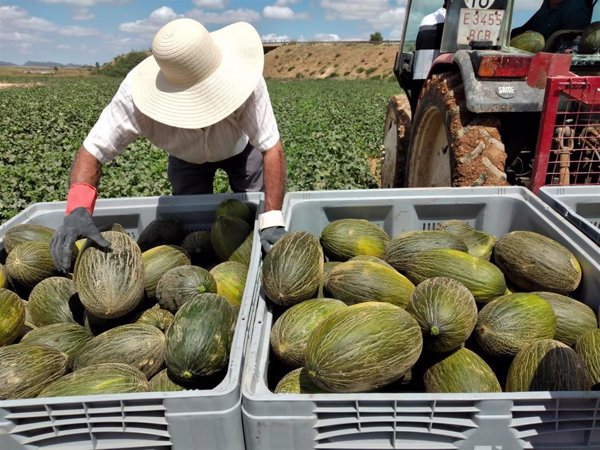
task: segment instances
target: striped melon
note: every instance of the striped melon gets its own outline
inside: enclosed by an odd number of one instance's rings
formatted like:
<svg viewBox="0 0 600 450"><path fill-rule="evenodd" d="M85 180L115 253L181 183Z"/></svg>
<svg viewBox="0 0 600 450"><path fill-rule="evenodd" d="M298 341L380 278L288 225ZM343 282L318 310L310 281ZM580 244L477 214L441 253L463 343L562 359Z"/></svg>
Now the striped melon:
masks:
<svg viewBox="0 0 600 450"><path fill-rule="evenodd" d="M29 302L26 300L22 300L22 304L24 305L25 313L25 319L23 327L22 326L20 334L21 338L23 336L30 331L37 328L37 326L33 324L31 317L29 306Z"/></svg>
<svg viewBox="0 0 600 450"><path fill-rule="evenodd" d="M358 219L349 218L335 220L326 225L322 231L320 236L320 240L324 253L330 260L341 261L345 261L357 255L370 255L379 257L383 257L386 245L389 240L389 236L382 228L375 224L363 219Z"/></svg>
<svg viewBox="0 0 600 450"><path fill-rule="evenodd" d="M49 243L53 235L54 231L52 228L42 225L30 223L24 223L20 224L16 224L7 230L3 237L3 244L7 253L9 253L19 244L23 242L38 241Z"/></svg>
<svg viewBox="0 0 600 450"><path fill-rule="evenodd" d="M600 329L593 330L588 330L581 335L577 340L574 348L584 362L592 385L593 385L596 390L600 384Z"/></svg>
<svg viewBox="0 0 600 450"><path fill-rule="evenodd" d="M378 263L390 268L394 268L391 265L382 259L378 257L370 255L358 255L356 256L351 258L347 261L368 261ZM333 261L328 264L332 264L336 265L341 263L342 262ZM324 273L325 271L325 266L324 268Z"/></svg>
<svg viewBox="0 0 600 450"><path fill-rule="evenodd" d="M115 231L107 231L102 233L103 237L111 243L110 249L104 250L91 245L83 249L76 262L74 273L74 282L81 301L85 308L95 316L102 318L110 319L123 316L134 309L142 299L144 294L144 268L142 254L136 242L126 234Z"/></svg>
<svg viewBox="0 0 600 450"><path fill-rule="evenodd" d="M0 288L7 288L8 286L8 276L5 269L4 265L0 263Z"/></svg>
<svg viewBox="0 0 600 450"><path fill-rule="evenodd" d="M43 280L32 289L28 297L30 313L33 324L38 327L58 323L76 323L71 306L71 304L76 302L77 289L73 280L67 278L55 276Z"/></svg>
<svg viewBox="0 0 600 450"><path fill-rule="evenodd" d="M420 356L423 342L419 325L413 317L402 308L388 303L374 302L366 302L343 308L331 314L317 326L308 339L305 366L312 382L322 389L332 392L363 392L374 391L400 378L412 368Z"/></svg>
<svg viewBox="0 0 600 450"><path fill-rule="evenodd" d="M438 229L448 232L454 235L464 243L467 247L469 254L488 260L490 259L496 241L496 237L490 234L474 229L472 226L465 222L460 220L447 220L438 225Z"/></svg>
<svg viewBox="0 0 600 450"><path fill-rule="evenodd" d="M217 284L217 294L225 298L230 304L236 308L240 307L243 297L247 276L248 268L242 263L234 261L225 261L213 267L210 272Z"/></svg>
<svg viewBox="0 0 600 450"><path fill-rule="evenodd" d="M162 308L174 313L180 308L182 304L195 294L210 293L217 293L217 282L209 271L200 267L187 264L171 268L165 272L160 278L156 287L156 297Z"/></svg>
<svg viewBox="0 0 600 450"><path fill-rule="evenodd" d="M314 297L323 279L323 268L324 258L322 249L317 238L310 233L298 231L288 233L278 240L264 258L261 273L261 283L268 298L278 305L289 306Z"/></svg>
<svg viewBox="0 0 600 450"><path fill-rule="evenodd" d="M55 397L89 395L124 393L145 392L149 391L149 383L144 374L139 370L127 364L119 363L104 363L81 368L71 373L65 375L48 385L39 393L38 397Z"/></svg>
<svg viewBox="0 0 600 450"><path fill-rule="evenodd" d="M274 389L274 394L310 394L325 393L328 392L316 386L310 379L306 370L304 367L299 367L283 376Z"/></svg>
<svg viewBox="0 0 600 450"><path fill-rule="evenodd" d="M159 217L151 221L141 232L137 240L138 245L142 252L161 245L180 245L186 235L182 222L177 218Z"/></svg>
<svg viewBox="0 0 600 450"><path fill-rule="evenodd" d="M234 198L230 198L224 200L218 204L215 213L215 219L216 219L222 216L236 217L243 220L250 225L253 225L255 214L254 208L238 199Z"/></svg>
<svg viewBox="0 0 600 450"><path fill-rule="evenodd" d="M252 253L254 233L250 233L244 241L230 256L229 259L231 261L236 261L242 263L247 266L249 266Z"/></svg>
<svg viewBox="0 0 600 450"><path fill-rule="evenodd" d="M190 259L185 250L181 247L173 245L159 245L143 252L142 255L144 274L144 286L145 292L148 298L155 298L156 294L156 290L158 283L164 274L173 268L186 265L191 265Z"/></svg>
<svg viewBox="0 0 600 450"><path fill-rule="evenodd" d="M526 31L518 35L511 38L509 46L532 53L536 53L543 50L545 44L545 40L544 36L540 33L532 30L526 30Z"/></svg>
<svg viewBox="0 0 600 450"><path fill-rule="evenodd" d="M26 314L22 299L15 293L7 289L0 288L0 346L8 345L14 342L20 335L25 322L25 314Z"/></svg>
<svg viewBox="0 0 600 450"><path fill-rule="evenodd" d="M210 241L210 232L205 230L200 230L188 234L183 240L181 245L187 252L190 258L192 264L198 266L206 268L215 262L217 257Z"/></svg>
<svg viewBox="0 0 600 450"><path fill-rule="evenodd" d="M217 257L221 261L227 261L239 246L242 245L248 236L252 232L252 228L245 220L235 217L225 216L221 216L216 218L210 233L211 243Z"/></svg>
<svg viewBox="0 0 600 450"><path fill-rule="evenodd" d="M167 392L182 391L186 389L181 386L171 379L168 373L168 369L165 368L152 377L149 382L149 391L154 392Z"/></svg>
<svg viewBox="0 0 600 450"><path fill-rule="evenodd" d="M58 323L37 328L27 333L21 340L22 343L33 344L46 345L68 355L70 366L84 344L93 338L92 333L81 325L73 323Z"/></svg>
<svg viewBox="0 0 600 450"><path fill-rule="evenodd" d="M160 305L157 304L143 312L136 322L139 323L145 323L154 326L160 330L164 332L169 328L173 321L174 317L172 313L165 309L160 308Z"/></svg>
<svg viewBox="0 0 600 450"><path fill-rule="evenodd" d="M32 288L38 283L47 278L58 274L51 255L49 242L43 241L26 241L16 245L8 255L6 259L5 268L10 280L26 288Z"/></svg>

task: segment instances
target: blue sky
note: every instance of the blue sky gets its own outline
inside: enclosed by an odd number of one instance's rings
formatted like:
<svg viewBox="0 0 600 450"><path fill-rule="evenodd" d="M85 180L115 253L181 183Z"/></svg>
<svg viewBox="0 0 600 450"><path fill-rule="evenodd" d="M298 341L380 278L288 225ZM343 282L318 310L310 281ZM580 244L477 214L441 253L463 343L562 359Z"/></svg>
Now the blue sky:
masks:
<svg viewBox="0 0 600 450"><path fill-rule="evenodd" d="M0 2L0 60L20 64L29 61L51 61L59 63L92 64L109 62L114 56L133 50L149 49L154 34L161 26L173 19L186 16L197 19L211 31L233 22L242 20L252 23L264 40L281 39L314 40L366 40L373 31L380 31L386 39L399 39L407 0L172 0L168 2L161 0L14 0ZM518 10L512 24L519 25L539 7L541 0L516 0ZM431 12L441 4L441 0L414 0L420 11ZM599 14L595 11L596 21Z"/></svg>

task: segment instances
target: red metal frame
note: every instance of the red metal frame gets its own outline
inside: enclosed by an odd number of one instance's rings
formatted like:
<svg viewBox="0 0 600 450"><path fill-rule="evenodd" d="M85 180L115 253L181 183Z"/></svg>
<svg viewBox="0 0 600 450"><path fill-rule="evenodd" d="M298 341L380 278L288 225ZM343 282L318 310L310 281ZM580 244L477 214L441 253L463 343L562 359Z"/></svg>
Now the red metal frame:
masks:
<svg viewBox="0 0 600 450"><path fill-rule="evenodd" d="M540 187L546 185L565 185L600 184L600 77L570 76L547 77L544 102L538 134L536 154L534 162L530 188L537 193Z"/></svg>

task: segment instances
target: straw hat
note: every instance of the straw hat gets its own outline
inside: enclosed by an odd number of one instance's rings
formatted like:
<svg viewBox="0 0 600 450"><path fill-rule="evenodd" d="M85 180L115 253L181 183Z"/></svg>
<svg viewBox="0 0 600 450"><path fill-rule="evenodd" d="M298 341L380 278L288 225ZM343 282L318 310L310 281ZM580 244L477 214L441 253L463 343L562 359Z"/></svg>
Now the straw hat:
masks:
<svg viewBox="0 0 600 450"><path fill-rule="evenodd" d="M179 128L202 128L213 124L225 118L241 106L257 86L263 71L264 54L261 40L256 30L249 23L239 22L210 33L197 21L187 18L170 21L158 31L152 42L152 54L133 69L132 95L135 105L146 115L162 123Z"/></svg>

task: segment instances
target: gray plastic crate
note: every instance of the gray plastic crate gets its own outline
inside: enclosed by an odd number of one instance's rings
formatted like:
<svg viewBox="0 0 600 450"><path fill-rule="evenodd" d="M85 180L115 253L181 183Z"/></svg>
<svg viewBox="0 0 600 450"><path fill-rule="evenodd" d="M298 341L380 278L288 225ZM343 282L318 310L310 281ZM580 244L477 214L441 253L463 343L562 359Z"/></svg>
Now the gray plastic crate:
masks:
<svg viewBox="0 0 600 450"><path fill-rule="evenodd" d="M587 186L545 186L540 189L539 194L540 198L552 207L560 214L584 233L597 244L600 245L600 186L596 185L591 185Z"/></svg>
<svg viewBox="0 0 600 450"><path fill-rule="evenodd" d="M212 389L175 392L158 392L0 401L0 450L35 449L111 449L167 449L182 450L245 449L241 418L241 376L254 306L257 273L261 257L258 233L255 225L252 256L245 289L232 344L229 365L225 377L219 385ZM236 198L262 209L263 193L248 193L166 197L148 197L97 200L93 221L100 226L119 222L135 238L156 217L174 217L181 219L187 231L208 230L212 225L217 205L227 198ZM63 222L65 202L36 203L0 226L0 238L8 228L19 223L36 223L56 228Z"/></svg>
<svg viewBox="0 0 600 450"><path fill-rule="evenodd" d="M258 304L242 384L242 411L247 450L312 449L352 449L509 450L526 448L581 449L600 448L600 392L547 392L472 394L384 393L352 394L273 394L268 385L269 357L269 335L274 320L271 306L260 290ZM343 218L363 218L380 225L392 236L408 230L432 229L444 219L462 219L477 228L499 236L509 231L524 230L539 232L564 244L577 256L583 269L583 282L575 295L597 309L600 302L600 251L588 239L525 188L447 188L290 193L286 197L283 209L289 231L307 231L317 235L331 221Z"/></svg>

